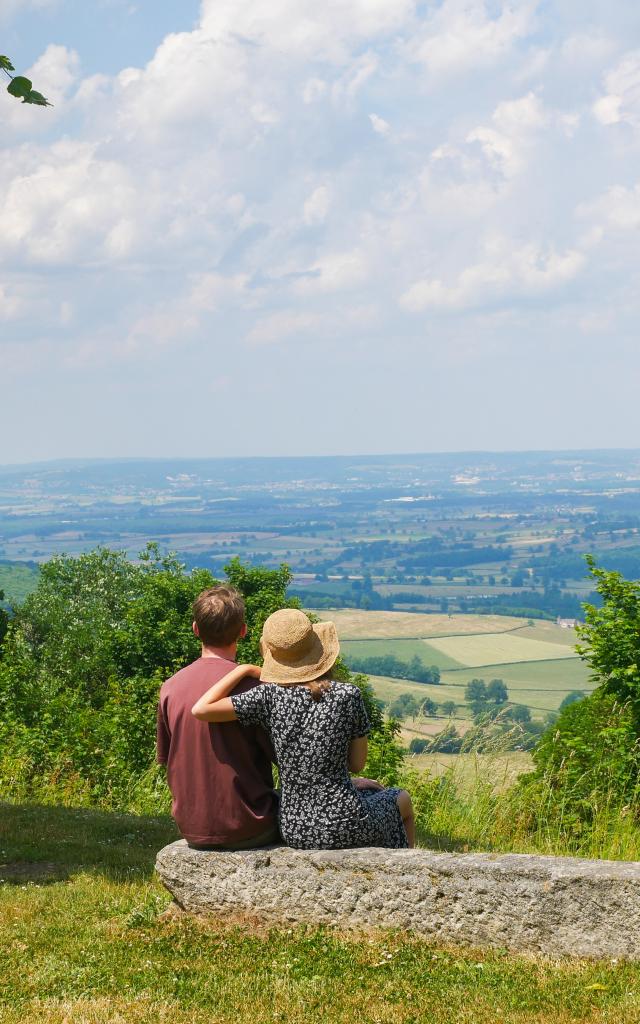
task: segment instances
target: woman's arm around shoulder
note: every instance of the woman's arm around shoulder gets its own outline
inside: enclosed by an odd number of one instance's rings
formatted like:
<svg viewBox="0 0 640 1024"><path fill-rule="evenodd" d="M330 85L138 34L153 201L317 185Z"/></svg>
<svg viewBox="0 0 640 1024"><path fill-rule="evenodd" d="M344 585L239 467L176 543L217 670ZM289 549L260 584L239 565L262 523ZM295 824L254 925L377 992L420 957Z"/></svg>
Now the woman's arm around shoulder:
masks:
<svg viewBox="0 0 640 1024"><path fill-rule="evenodd" d="M211 687L196 703L192 709L192 713L198 720L206 722L227 722L236 720L237 716L233 703L229 696L241 680L249 676L260 679L261 669L257 666L244 664L237 666Z"/></svg>

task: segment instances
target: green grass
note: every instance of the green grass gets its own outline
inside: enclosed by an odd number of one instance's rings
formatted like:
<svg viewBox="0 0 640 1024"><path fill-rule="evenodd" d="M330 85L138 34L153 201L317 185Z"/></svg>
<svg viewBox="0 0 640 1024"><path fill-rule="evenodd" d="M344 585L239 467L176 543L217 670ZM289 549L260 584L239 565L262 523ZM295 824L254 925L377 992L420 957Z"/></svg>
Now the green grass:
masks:
<svg viewBox="0 0 640 1024"><path fill-rule="evenodd" d="M503 754L480 754L476 753L462 754L424 754L407 756L406 763L409 770L425 773L432 778L446 777L458 794L472 794L480 781L489 786L491 790L501 792L509 788L521 775L532 770L534 766L531 754L523 751L509 751Z"/></svg>
<svg viewBox="0 0 640 1024"><path fill-rule="evenodd" d="M466 685L472 678L483 678L487 682L494 678L501 678L508 687L510 700L524 704L536 711L556 710L569 691L574 690L592 691L594 684L589 680L590 670L581 659L560 659L556 661L519 663L510 665L496 665L451 672L442 672L441 685L457 689L460 699ZM431 689L440 691L440 686Z"/></svg>
<svg viewBox="0 0 640 1024"><path fill-rule="evenodd" d="M154 850L175 835L169 820L0 804L0 835L4 861L31 871L31 878L0 884L0 1018L3 1024L217 1024L354 1024L415 1024L434 1021L445 1024L636 1024L640 1014L640 964L576 961L553 962L539 956L519 957L500 950L485 952L444 949L405 934L347 936L314 927L267 930L249 922L158 916L170 900L153 875ZM53 863L65 878L51 876ZM39 875L32 861L47 865Z"/></svg>
<svg viewBox="0 0 640 1024"><path fill-rule="evenodd" d="M531 763L513 763L513 753L498 752L487 755L475 755L452 758L444 770L435 772L432 764L419 766L416 772L410 760L402 784L412 792L420 843L430 848L444 850L526 853L627 861L640 861L640 806L638 802L621 809L615 779L593 800L589 826L578 820L570 797L551 788L541 780L525 792L510 785L521 772L525 772ZM439 761L444 755L434 755Z"/></svg>
<svg viewBox="0 0 640 1024"><path fill-rule="evenodd" d="M436 649L429 642L417 639L372 640L357 640L345 641L341 643L341 652L348 665L351 657L364 658L386 656L394 656L404 662L409 662L415 655L422 661L425 666L437 666L440 670L460 667L464 667L463 663Z"/></svg>
<svg viewBox="0 0 640 1024"><path fill-rule="evenodd" d="M428 697L439 703L452 700L460 705L464 705L464 687L442 684L421 684L410 681L380 676L370 676L370 681L377 697L386 702L390 702L403 693L413 694L417 700L422 701Z"/></svg>

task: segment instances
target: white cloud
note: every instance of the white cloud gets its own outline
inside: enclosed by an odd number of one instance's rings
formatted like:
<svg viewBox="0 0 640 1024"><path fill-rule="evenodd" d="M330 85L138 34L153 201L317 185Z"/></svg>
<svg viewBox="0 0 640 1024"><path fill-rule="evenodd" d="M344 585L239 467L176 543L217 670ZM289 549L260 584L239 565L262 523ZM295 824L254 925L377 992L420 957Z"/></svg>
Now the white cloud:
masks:
<svg viewBox="0 0 640 1024"><path fill-rule="evenodd" d="M329 188L325 185L321 185L315 189L304 203L303 214L303 221L309 226L321 224L325 221L329 212L331 201L331 193Z"/></svg>
<svg viewBox="0 0 640 1024"><path fill-rule="evenodd" d="M391 127L389 123L375 113L370 113L369 117L373 130L378 134L385 136L389 134Z"/></svg>
<svg viewBox="0 0 640 1024"><path fill-rule="evenodd" d="M20 298L14 294L10 294L4 286L0 284L0 320L10 320L16 317L20 312L22 306L22 302Z"/></svg>
<svg viewBox="0 0 640 1024"><path fill-rule="evenodd" d="M577 214L581 217L588 220L598 229L604 229L617 232L637 231L640 227L640 182L630 188L620 185L616 185L609 188L605 194L588 203L583 204L578 207Z"/></svg>
<svg viewBox="0 0 640 1024"><path fill-rule="evenodd" d="M637 127L640 123L640 49L626 54L615 67L606 74L604 82L605 94L598 99L594 105L594 115L603 125L611 125L624 121Z"/></svg>
<svg viewBox="0 0 640 1024"><path fill-rule="evenodd" d="M401 305L410 312L422 312L426 310L461 311L489 305L497 301L537 295L553 290L574 279L585 264L585 255L573 249L560 253L549 247L545 248L531 244L514 249L506 238L495 238L489 246L483 261L466 267L457 279L448 284L437 278L427 278L414 282L401 298Z"/></svg>
<svg viewBox="0 0 640 1024"><path fill-rule="evenodd" d="M49 8L54 8L60 4L60 0L3 0L0 4L0 23L8 20L18 13L22 13L30 9L37 11Z"/></svg>
<svg viewBox="0 0 640 1024"><path fill-rule="evenodd" d="M4 187L0 186L0 218L2 222L5 252L18 249L36 262L58 264L85 258L99 261L128 254L135 242L140 211L140 196L129 171L117 162L98 159L93 144L61 140L45 151L36 148L23 151L22 158L24 169L8 180Z"/></svg>
<svg viewBox="0 0 640 1024"><path fill-rule="evenodd" d="M414 10L414 0L327 0L320 4L312 0L270 0L269 4L261 0L203 0L202 25L204 32L214 40L224 40L232 36L254 46L268 47L288 56L341 62L346 56L349 46L378 35L395 31L405 23Z"/></svg>
<svg viewBox="0 0 640 1024"><path fill-rule="evenodd" d="M569 36L562 44L560 51L562 61L578 67L587 65L598 64L609 58L616 48L616 41L604 31L579 31Z"/></svg>
<svg viewBox="0 0 640 1024"><path fill-rule="evenodd" d="M296 284L294 290L300 295L339 291L360 286L366 281L368 269L368 262L363 252L356 250L329 253L306 269L306 274Z"/></svg>
<svg viewBox="0 0 640 1024"><path fill-rule="evenodd" d="M202 312L214 312L230 301L245 294L249 284L248 275L240 274L226 277L220 273L210 272L195 275L186 303L187 307Z"/></svg>
<svg viewBox="0 0 640 1024"><path fill-rule="evenodd" d="M423 28L411 43L410 50L414 58L424 62L429 72L436 76L456 74L480 67L490 66L509 52L515 44L530 33L534 24L534 15L537 3L532 0L519 0L513 3L499 2L497 15L493 16L484 0L445 0L439 6L432 8Z"/></svg>
<svg viewBox="0 0 640 1024"><path fill-rule="evenodd" d="M547 116L538 97L531 92L518 100L504 101L497 106L492 116L493 127L480 126L469 133L466 140L469 143L478 142L490 164L506 178L511 177L519 172L526 164L531 137L537 129L543 128L547 122Z"/></svg>
<svg viewBox="0 0 640 1024"><path fill-rule="evenodd" d="M304 83L302 95L305 103L309 104L317 102L325 96L327 91L327 82L319 78L311 78Z"/></svg>

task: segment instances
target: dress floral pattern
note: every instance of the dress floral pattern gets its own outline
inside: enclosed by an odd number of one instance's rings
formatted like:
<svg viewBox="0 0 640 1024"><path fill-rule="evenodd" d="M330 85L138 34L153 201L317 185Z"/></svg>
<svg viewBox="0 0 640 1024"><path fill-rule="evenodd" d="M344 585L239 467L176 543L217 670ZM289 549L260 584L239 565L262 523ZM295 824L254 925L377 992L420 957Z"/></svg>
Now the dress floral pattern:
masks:
<svg viewBox="0 0 640 1024"><path fill-rule="evenodd" d="M370 726L362 696L358 688L350 684L333 681L317 702L305 686L287 687L266 683L231 698L239 722L244 725L260 725L270 734L275 753L281 781L280 828L284 842L291 847L305 849L330 849L371 846L407 848L407 838L397 801L398 789L392 788L374 792L357 790L350 779L347 762L350 740L369 734Z"/></svg>

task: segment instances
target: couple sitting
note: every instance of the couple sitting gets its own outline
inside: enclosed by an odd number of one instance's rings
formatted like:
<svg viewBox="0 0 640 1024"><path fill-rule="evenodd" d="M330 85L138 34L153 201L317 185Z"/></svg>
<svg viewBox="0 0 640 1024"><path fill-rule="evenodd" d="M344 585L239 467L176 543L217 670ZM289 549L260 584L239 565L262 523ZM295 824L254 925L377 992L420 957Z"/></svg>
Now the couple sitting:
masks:
<svg viewBox="0 0 640 1024"><path fill-rule="evenodd" d="M372 846L403 848L414 845L414 814L408 793L364 779L351 779L349 773L361 771L366 761L369 724L362 696L356 686L331 679L331 671L340 650L334 623L311 624L305 613L297 610L279 610L266 620L261 641L264 666L234 665L237 641L246 635L243 599L228 587L215 587L201 593L194 603L194 631L202 643L202 657L163 683L158 711L158 761L167 765L167 776L173 799L172 813L184 838L195 848L249 849L282 841L293 848L320 849ZM273 787L272 762L278 765L280 785L279 799Z"/></svg>

